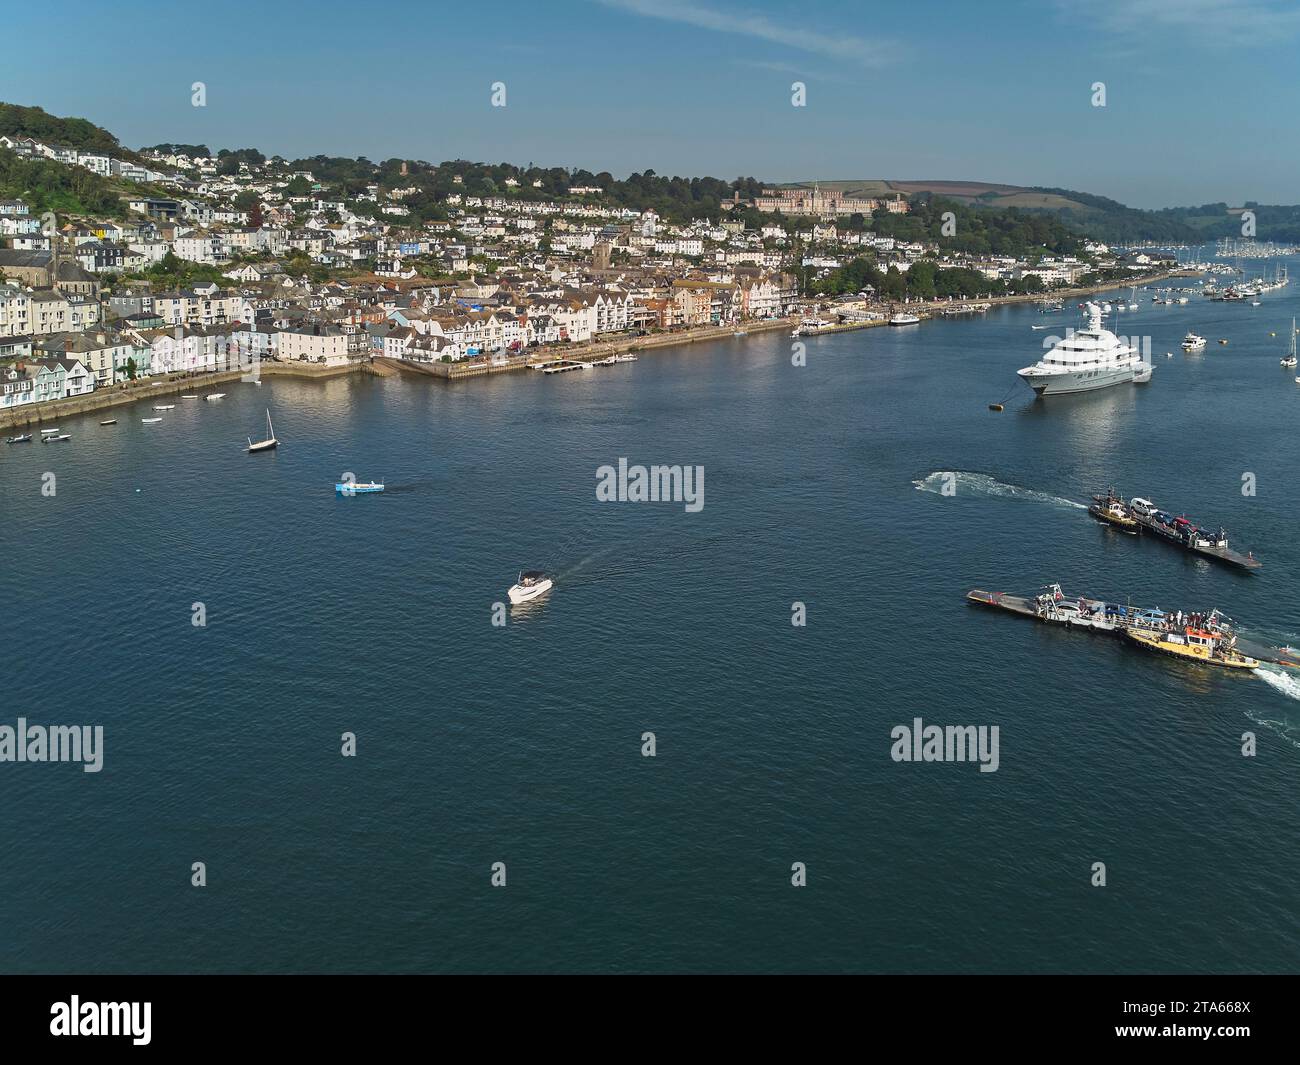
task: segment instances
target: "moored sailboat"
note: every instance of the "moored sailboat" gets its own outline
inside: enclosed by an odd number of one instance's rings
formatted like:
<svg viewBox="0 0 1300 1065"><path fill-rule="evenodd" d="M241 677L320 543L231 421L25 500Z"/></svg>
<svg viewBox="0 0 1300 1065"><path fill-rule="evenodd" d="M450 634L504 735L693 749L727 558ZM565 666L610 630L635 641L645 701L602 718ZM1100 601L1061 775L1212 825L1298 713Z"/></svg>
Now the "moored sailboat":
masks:
<svg viewBox="0 0 1300 1065"><path fill-rule="evenodd" d="M256 442L252 441L250 436L248 439L248 445L247 449L248 453L260 452L275 449L278 445L278 441L275 436L268 407L266 411L267 421L267 435L266 439Z"/></svg>

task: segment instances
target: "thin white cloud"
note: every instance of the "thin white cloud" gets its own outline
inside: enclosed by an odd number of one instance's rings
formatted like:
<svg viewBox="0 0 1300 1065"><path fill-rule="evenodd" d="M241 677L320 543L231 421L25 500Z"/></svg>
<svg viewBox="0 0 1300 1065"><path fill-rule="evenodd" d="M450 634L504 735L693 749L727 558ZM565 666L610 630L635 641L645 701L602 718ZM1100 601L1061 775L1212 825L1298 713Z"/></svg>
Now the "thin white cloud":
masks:
<svg viewBox="0 0 1300 1065"><path fill-rule="evenodd" d="M1056 0L1063 17L1077 24L1081 18L1091 20L1113 33L1149 39L1152 34L1173 33L1220 46L1226 41L1263 44L1294 36L1300 30L1300 8L1291 0L1142 0L1117 3L1112 0Z"/></svg>
<svg viewBox="0 0 1300 1065"><path fill-rule="evenodd" d="M869 41L853 35L821 32L801 25L779 24L763 13L750 10L724 10L670 0L596 0L605 6L645 17L668 21L716 32L743 36L828 58L870 66L881 66L899 59L900 47L896 43L882 40Z"/></svg>

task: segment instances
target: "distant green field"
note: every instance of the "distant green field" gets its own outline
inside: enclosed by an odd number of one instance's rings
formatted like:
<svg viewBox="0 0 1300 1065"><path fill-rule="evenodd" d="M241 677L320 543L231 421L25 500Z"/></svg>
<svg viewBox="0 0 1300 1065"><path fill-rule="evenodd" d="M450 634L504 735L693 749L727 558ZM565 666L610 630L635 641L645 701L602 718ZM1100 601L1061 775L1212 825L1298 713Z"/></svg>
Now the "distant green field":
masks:
<svg viewBox="0 0 1300 1065"><path fill-rule="evenodd" d="M1037 192L1023 187L970 181L906 181L871 179L796 182L784 187L809 187L814 184L825 190L844 195L855 195L863 197L882 197L898 193L909 195L920 192L928 192L965 202L977 201L992 207L1018 207L1032 209L1085 209L1083 204L1058 195Z"/></svg>

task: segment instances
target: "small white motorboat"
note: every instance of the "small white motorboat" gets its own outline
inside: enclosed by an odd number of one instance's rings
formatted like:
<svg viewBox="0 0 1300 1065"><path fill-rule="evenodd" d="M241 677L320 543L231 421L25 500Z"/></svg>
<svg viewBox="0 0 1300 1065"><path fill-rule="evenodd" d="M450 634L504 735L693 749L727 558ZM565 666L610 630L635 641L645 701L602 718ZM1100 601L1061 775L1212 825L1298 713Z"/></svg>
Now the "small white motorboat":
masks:
<svg viewBox="0 0 1300 1065"><path fill-rule="evenodd" d="M161 422L164 420L161 418L142 418L141 420L143 424L152 424Z"/></svg>
<svg viewBox="0 0 1300 1065"><path fill-rule="evenodd" d="M61 430L57 428L52 428L48 429L44 429L40 430L42 435L55 435L60 434Z"/></svg>
<svg viewBox="0 0 1300 1065"><path fill-rule="evenodd" d="M524 571L519 574L518 583L511 587L508 592L509 599L513 606L536 599L553 588L553 582L543 571Z"/></svg>
<svg viewBox="0 0 1300 1065"><path fill-rule="evenodd" d="M213 393L204 397L208 402L217 401L225 397L226 393Z"/></svg>
<svg viewBox="0 0 1300 1065"><path fill-rule="evenodd" d="M615 361L619 363L628 363L638 361L638 356L634 353L629 352L627 353L619 354L615 356Z"/></svg>
<svg viewBox="0 0 1300 1065"><path fill-rule="evenodd" d="M153 409L156 411L165 411L169 410L174 409L175 405L173 404L169 404L167 405L155 405Z"/></svg>
<svg viewBox="0 0 1300 1065"><path fill-rule="evenodd" d="M185 394L178 397L185 400L196 400L200 398L197 394Z"/></svg>
<svg viewBox="0 0 1300 1065"><path fill-rule="evenodd" d="M66 441L71 438L70 434L58 434L60 435L49 436L49 435L42 437L42 443L45 443Z"/></svg>

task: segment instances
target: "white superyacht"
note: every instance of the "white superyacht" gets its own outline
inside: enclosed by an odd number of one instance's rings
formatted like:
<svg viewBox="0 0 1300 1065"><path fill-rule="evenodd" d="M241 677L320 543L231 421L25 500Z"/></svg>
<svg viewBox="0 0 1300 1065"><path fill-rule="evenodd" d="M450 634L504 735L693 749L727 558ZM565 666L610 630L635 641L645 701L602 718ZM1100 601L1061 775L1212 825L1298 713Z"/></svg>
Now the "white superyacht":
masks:
<svg viewBox="0 0 1300 1065"><path fill-rule="evenodd" d="M1137 349L1101 326L1102 309L1091 301L1087 305L1088 324L1086 328L1068 332L1066 337L1056 343L1038 363L1018 371L1018 375L1040 396L1083 392L1132 382L1143 383L1150 379L1152 366L1143 361Z"/></svg>

